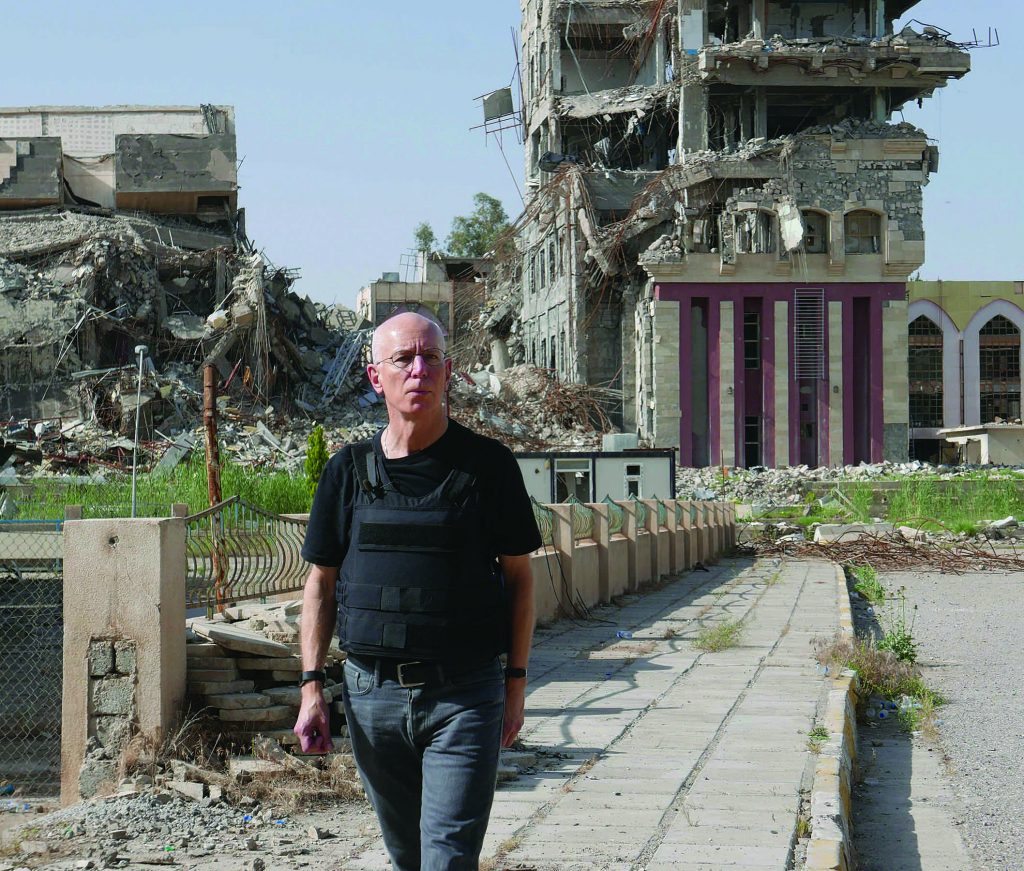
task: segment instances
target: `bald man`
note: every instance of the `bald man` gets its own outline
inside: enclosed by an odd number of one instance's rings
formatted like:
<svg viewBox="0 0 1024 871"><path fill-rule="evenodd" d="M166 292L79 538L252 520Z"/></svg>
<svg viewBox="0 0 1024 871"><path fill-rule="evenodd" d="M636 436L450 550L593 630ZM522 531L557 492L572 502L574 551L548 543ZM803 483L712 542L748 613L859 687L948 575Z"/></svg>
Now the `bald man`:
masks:
<svg viewBox="0 0 1024 871"><path fill-rule="evenodd" d="M507 448L448 419L445 401L452 368L438 324L418 314L403 312L376 329L367 373L371 386L385 401L389 423L369 441L344 447L327 464L316 492L302 554L313 566L305 587L301 637L303 666L301 707L295 730L304 752L328 752L332 746L323 689L325 657L335 626L346 658L343 699L352 749L368 797L376 811L393 867L399 871L476 869L493 799L500 747L512 744L523 724L527 661L535 622L529 553L542 545L517 462Z"/></svg>

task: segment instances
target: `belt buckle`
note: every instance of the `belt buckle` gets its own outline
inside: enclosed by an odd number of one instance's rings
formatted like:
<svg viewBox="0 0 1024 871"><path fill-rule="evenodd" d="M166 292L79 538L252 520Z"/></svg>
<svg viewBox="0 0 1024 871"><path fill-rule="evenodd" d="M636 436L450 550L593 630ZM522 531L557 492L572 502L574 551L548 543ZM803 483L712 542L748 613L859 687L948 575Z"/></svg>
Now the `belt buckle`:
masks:
<svg viewBox="0 0 1024 871"><path fill-rule="evenodd" d="M399 685L404 688L413 688L425 686L426 681L411 682L407 682L404 676L404 668L421 665L424 664L418 660L412 662L398 663L396 667L396 672Z"/></svg>

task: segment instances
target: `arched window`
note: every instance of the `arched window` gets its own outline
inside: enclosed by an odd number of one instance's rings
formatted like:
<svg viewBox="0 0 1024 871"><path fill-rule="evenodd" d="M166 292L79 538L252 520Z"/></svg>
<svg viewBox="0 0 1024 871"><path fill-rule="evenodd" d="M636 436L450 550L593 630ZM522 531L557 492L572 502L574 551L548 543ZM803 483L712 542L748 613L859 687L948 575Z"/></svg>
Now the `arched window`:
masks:
<svg viewBox="0 0 1024 871"><path fill-rule="evenodd" d="M877 213L865 210L857 210L847 214L845 218L845 253L850 254L876 254L881 252L881 216Z"/></svg>
<svg viewBox="0 0 1024 871"><path fill-rule="evenodd" d="M1021 373L1020 362L1021 340L1020 331L1010 320L998 314L981 328L979 338L980 411L982 423L992 422L996 417L1006 420L1019 419L1021 412Z"/></svg>
<svg viewBox="0 0 1024 871"><path fill-rule="evenodd" d="M936 428L944 426L943 403L943 336L940 327L923 314L909 324L909 349L908 360L910 428Z"/></svg>
<svg viewBox="0 0 1024 871"><path fill-rule="evenodd" d="M829 219L827 215L821 212L806 210L802 212L805 227L803 243L805 253L828 253L828 241Z"/></svg>
<svg viewBox="0 0 1024 871"><path fill-rule="evenodd" d="M750 209L736 216L736 254L758 254L773 253L776 249L775 238L774 215L770 212L757 209Z"/></svg>

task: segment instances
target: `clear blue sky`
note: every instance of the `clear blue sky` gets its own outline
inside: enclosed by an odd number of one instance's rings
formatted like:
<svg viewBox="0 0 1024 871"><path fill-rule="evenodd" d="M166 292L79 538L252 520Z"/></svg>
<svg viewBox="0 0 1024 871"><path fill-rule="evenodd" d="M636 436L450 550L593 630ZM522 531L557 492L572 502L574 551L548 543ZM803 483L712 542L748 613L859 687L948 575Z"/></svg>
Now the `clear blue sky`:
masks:
<svg viewBox="0 0 1024 871"><path fill-rule="evenodd" d="M247 209L247 231L277 264L301 268L303 276L296 289L319 300L352 303L359 288L384 271L396 271L418 221L428 220L443 240L453 215L468 212L474 192L485 191L500 198L513 216L522 204L497 146L469 128L481 120L477 95L509 83L515 65L511 28L518 26L518 0L460 0L378 3L248 0L182 0L168 5L100 0L94 3L4 4L4 104L232 104L236 110L242 205ZM981 0L968 4L923 0L910 15L951 30L957 39L969 38L971 28L999 27L1004 47L974 52L975 71L905 117L925 128L943 149L940 172L926 190L927 278L1024 279L1024 226L1020 218L1024 184L1020 163L1024 129L1020 110L1024 73L1013 44L1024 30L1024 9L1009 0ZM521 184L522 154L513 134L506 134L505 152Z"/></svg>

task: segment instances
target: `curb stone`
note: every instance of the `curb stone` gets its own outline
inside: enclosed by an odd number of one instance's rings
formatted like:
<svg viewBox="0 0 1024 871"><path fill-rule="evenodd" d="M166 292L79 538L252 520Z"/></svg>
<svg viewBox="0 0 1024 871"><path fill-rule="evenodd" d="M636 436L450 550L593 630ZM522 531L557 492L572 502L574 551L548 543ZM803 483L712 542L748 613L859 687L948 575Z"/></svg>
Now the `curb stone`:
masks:
<svg viewBox="0 0 1024 871"><path fill-rule="evenodd" d="M803 871L853 871L855 864L851 837L853 772L856 762L856 707L859 683L855 672L847 670L834 678L828 696L823 724L829 733L829 740L822 747L815 766L811 796L811 835ZM851 605L842 566L835 565L840 636L852 638L854 634Z"/></svg>

